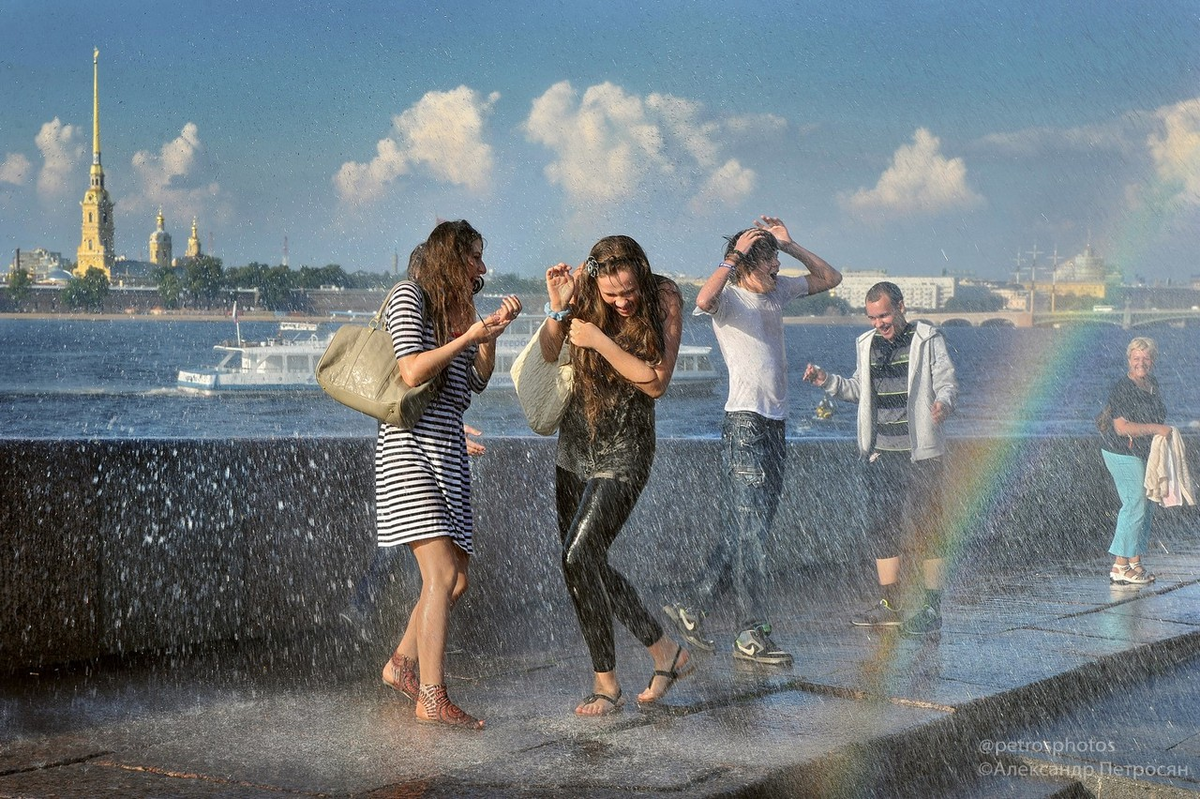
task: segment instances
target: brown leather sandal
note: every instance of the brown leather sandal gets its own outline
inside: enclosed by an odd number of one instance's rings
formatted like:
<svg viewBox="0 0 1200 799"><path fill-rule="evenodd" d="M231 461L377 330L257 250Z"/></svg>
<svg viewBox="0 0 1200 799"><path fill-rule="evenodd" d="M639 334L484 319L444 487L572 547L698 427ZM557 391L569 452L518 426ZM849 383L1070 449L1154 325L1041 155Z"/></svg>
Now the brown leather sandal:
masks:
<svg viewBox="0 0 1200 799"><path fill-rule="evenodd" d="M419 691L419 700L416 707L416 717L419 722L435 723L462 729L483 730L485 722L467 714L449 699L445 685L431 685L421 684Z"/></svg>
<svg viewBox="0 0 1200 799"><path fill-rule="evenodd" d="M394 680L383 678L383 683L394 689L415 703L418 701L420 686L416 661L405 656L394 653L390 661Z"/></svg>

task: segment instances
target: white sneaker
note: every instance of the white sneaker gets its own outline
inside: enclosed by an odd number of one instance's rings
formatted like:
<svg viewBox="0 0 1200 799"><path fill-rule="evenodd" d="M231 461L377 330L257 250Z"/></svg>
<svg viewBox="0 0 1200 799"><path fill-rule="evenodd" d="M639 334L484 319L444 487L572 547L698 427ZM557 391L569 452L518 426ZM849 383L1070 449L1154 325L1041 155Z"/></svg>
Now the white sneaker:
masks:
<svg viewBox="0 0 1200 799"><path fill-rule="evenodd" d="M714 651L715 647L713 640L706 637L701 625L704 616L703 612L696 612L677 603L663 606L662 610L673 622L679 634L687 643L696 648L710 652Z"/></svg>

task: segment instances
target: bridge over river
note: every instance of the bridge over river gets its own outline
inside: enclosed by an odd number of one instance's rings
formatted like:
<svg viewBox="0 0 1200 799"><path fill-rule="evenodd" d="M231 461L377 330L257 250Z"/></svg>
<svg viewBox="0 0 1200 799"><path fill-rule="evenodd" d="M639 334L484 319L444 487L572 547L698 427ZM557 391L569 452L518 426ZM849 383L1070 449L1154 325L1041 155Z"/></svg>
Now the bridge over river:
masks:
<svg viewBox="0 0 1200 799"><path fill-rule="evenodd" d="M1156 324L1187 325L1200 325L1200 308L1184 309L1127 309L1121 310L1060 311L1031 313L1026 311L962 312L909 312L909 318L926 320L942 326L1050 327L1079 324L1110 324L1127 330ZM831 317L787 317L786 322L790 324L818 324L831 322ZM837 317L837 321L862 322L861 314Z"/></svg>

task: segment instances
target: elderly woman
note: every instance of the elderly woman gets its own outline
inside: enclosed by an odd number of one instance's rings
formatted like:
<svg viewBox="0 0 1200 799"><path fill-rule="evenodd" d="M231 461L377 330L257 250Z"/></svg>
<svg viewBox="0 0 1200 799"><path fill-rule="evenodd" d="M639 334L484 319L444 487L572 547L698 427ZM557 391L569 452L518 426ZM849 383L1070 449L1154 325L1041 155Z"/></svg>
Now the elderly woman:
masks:
<svg viewBox="0 0 1200 799"><path fill-rule="evenodd" d="M1156 578L1146 570L1140 558L1147 552L1153 505L1146 497L1144 478L1152 440L1155 435L1170 435L1171 428L1164 424L1166 412L1157 381L1153 374L1157 348L1155 340L1145 337L1135 337L1127 347L1128 373L1113 385L1103 417L1111 417L1111 423L1103 422L1101 428L1103 436L1102 453L1105 464L1112 477L1121 501L1114 537L1109 551L1116 559L1110 570L1110 582L1119 585L1146 585Z"/></svg>
<svg viewBox="0 0 1200 799"><path fill-rule="evenodd" d="M615 669L614 618L620 621L646 648L654 664L647 689L637 696L639 703L656 702L693 669L688 651L673 641L650 614L627 579L608 563L608 550L620 532L649 477L655 449L654 401L665 393L672 375L681 339L682 320L680 291L671 280L653 274L643 249L629 236L608 236L594 245L585 264L573 274L564 263L547 269L548 319L539 336L542 355L547 362L556 361L563 345L569 345L574 372L573 390L560 426L556 464L556 499L564 576L591 659L594 673L592 690L575 709L580 716L606 716L623 706L622 690Z"/></svg>

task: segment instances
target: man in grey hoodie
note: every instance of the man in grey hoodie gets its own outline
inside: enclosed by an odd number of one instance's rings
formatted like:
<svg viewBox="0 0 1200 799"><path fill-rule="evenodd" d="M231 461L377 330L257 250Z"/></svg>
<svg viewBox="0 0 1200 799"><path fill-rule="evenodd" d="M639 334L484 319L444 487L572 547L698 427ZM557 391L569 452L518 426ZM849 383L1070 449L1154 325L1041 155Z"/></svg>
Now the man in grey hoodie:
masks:
<svg viewBox="0 0 1200 799"><path fill-rule="evenodd" d="M870 529L882 599L851 621L858 627L901 626L907 634L925 634L941 628L940 600L944 582L944 538L941 495L945 446L942 424L953 410L958 390L954 367L940 329L924 322L907 322L902 291L894 284L886 281L875 284L866 294L866 314L874 329L856 339L856 372L849 378L827 373L820 367L808 363L803 377L836 398L857 403L857 445L864 464L868 507L874 514ZM925 594L921 609L902 621L898 583L902 550L906 548L905 527L915 548L922 556Z"/></svg>

